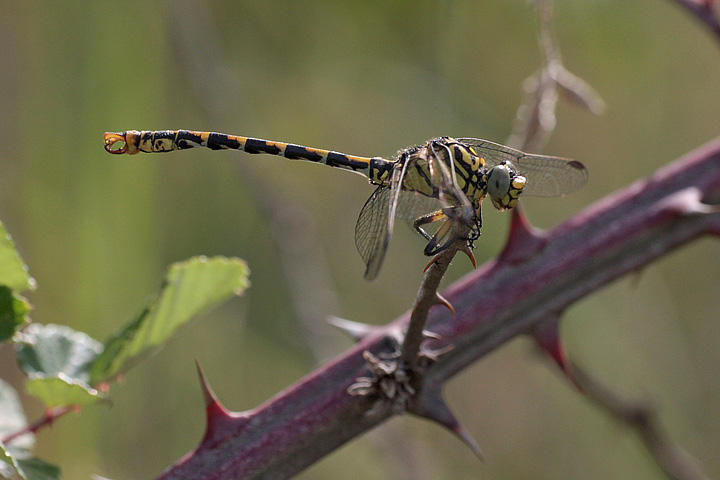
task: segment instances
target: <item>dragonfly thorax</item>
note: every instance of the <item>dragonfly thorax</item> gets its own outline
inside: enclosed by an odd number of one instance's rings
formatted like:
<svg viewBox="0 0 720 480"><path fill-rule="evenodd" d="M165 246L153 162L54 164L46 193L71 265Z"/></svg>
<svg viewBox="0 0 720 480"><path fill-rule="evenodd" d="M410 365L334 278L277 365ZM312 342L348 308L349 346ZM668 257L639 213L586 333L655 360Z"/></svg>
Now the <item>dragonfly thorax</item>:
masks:
<svg viewBox="0 0 720 480"><path fill-rule="evenodd" d="M473 146L449 137L439 137L428 142L424 145L403 150L398 157L398 167L406 164L406 171L402 183L403 189L414 191L426 196L438 197L438 187L443 175L437 172L440 162L446 167L457 187L467 196L471 203L479 205L485 197L489 196L494 206L499 210L510 209L515 207L526 183L526 178L519 174L514 164L509 161L504 161L499 164L488 163L484 157L479 155Z"/></svg>
<svg viewBox="0 0 720 480"><path fill-rule="evenodd" d="M485 183L486 179L485 162L471 147L450 137L440 137L429 141L423 145L411 147L401 151L398 155L396 163L398 169L406 169L402 178L402 188L430 197L438 198L440 182L447 181L446 172L459 189L471 200L481 200L485 197L486 191ZM384 184L375 180L373 183ZM443 168L448 171L443 173Z"/></svg>

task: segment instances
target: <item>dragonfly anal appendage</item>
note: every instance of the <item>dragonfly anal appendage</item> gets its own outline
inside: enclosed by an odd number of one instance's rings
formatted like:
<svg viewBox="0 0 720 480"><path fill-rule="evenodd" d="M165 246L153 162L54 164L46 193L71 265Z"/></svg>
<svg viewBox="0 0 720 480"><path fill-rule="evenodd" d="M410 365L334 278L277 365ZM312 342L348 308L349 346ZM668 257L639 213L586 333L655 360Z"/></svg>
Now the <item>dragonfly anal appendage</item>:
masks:
<svg viewBox="0 0 720 480"><path fill-rule="evenodd" d="M137 142L140 136L140 132L132 130L124 132L108 132L104 134L105 148L106 151L112 154L134 154L138 153ZM114 148L115 144L121 142L125 144L120 148Z"/></svg>
<svg viewBox="0 0 720 480"><path fill-rule="evenodd" d="M109 153L114 154L122 154L127 152L127 146L124 133L111 133L109 132L104 135L105 146L105 150ZM115 144L121 142L124 144L121 148L114 148Z"/></svg>

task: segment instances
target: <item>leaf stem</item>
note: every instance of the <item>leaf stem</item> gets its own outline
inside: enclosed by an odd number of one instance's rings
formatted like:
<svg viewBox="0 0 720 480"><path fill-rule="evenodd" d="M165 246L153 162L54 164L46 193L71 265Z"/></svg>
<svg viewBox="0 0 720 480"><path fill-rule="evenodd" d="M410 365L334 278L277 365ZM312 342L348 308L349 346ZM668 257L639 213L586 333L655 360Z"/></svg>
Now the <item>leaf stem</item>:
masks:
<svg viewBox="0 0 720 480"><path fill-rule="evenodd" d="M46 410L44 416L35 422L19 430L8 435L0 441L4 444L8 444L17 438L25 434L32 433L36 433L37 431L45 426L51 425L56 419L72 411L76 410L76 406L62 406Z"/></svg>

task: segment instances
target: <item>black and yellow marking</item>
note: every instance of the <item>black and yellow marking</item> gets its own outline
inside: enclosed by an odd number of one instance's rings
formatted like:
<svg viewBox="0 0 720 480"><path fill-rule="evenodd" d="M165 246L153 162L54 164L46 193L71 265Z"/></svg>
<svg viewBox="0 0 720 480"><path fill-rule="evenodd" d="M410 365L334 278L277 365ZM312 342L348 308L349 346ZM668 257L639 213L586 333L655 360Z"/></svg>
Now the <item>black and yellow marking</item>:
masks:
<svg viewBox="0 0 720 480"><path fill-rule="evenodd" d="M442 137L429 141L426 145L405 150L400 154L399 163L409 162L409 167L403 180L403 188L417 192L430 197L438 197L439 187L437 180L433 180L430 170L430 159L436 157L451 167L455 174L454 179L458 188L464 192L470 200L482 200L486 194L485 181L483 174L485 163L484 159L478 155L472 147L463 144L449 137Z"/></svg>
<svg viewBox="0 0 720 480"><path fill-rule="evenodd" d="M333 167L346 169L365 174L375 183L380 184L387 181L394 162L378 157L360 157L327 150L307 147L290 143L271 141L261 139L231 135L213 132L203 132L184 130L144 131L132 131L105 134L105 147L108 152L116 154L157 153L201 147L217 150L224 149L241 150L251 154L266 154L280 156L290 159L307 161L325 164ZM115 149L114 144L124 142L124 147Z"/></svg>
<svg viewBox="0 0 720 480"><path fill-rule="evenodd" d="M131 131L105 134L105 150L114 154L158 153L200 147L216 150L228 149L244 151L251 154L265 154L318 163L363 174L378 187L362 209L356 227L356 245L367 267L364 278L371 280L378 274L392 233L394 215L413 220L415 229L427 239L426 256L438 253L457 240L465 240L470 246L479 237L482 225L481 208L483 200L488 196L498 210L515 208L521 193L540 196L558 196L580 189L587 180L587 172L580 162L553 157L529 154L481 139L438 137L423 144L401 150L393 161L379 157L362 157L288 143L218 133L183 130ZM434 234L427 233L422 227L433 223ZM440 203L425 202L422 196L440 199ZM415 192L421 195L404 195L405 191Z"/></svg>
<svg viewBox="0 0 720 480"><path fill-rule="evenodd" d="M429 197L438 197L439 187L437 179L432 178L429 160L437 156L454 170L454 178L458 187L472 200L482 200L486 194L485 159L471 146L449 137L441 137L431 140L424 145L408 148L399 153L397 160L389 160L379 157L360 157L328 150L306 147L295 144L219 133L184 130L142 131L129 130L123 133L105 133L105 147L108 152L116 154L158 153L200 147L216 150L228 149L239 150L252 154L265 154L279 156L294 160L302 160L354 171L366 175L373 184L388 186L393 169L397 166L408 165L402 184L402 189L414 191ZM511 208L516 204L508 199L501 208ZM125 143L121 148L113 148L118 143Z"/></svg>

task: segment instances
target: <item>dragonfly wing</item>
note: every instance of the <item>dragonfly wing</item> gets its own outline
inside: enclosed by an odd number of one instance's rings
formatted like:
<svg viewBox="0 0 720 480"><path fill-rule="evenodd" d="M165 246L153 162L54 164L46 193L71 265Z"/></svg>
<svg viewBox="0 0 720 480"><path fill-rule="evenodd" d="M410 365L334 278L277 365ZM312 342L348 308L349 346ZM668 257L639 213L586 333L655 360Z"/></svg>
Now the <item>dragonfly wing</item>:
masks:
<svg viewBox="0 0 720 480"><path fill-rule="evenodd" d="M379 186L365 204L356 223L355 238L357 249L366 265L365 280L372 280L376 278L382 265L394 228L394 220L401 191L402 179L406 171L406 164L400 169L399 165L394 168L389 186Z"/></svg>
<svg viewBox="0 0 720 480"><path fill-rule="evenodd" d="M385 255L391 234L390 227L388 221L389 213L390 189L385 186L379 186L367 201L361 211L356 225L355 234L356 247L366 266L365 279L371 280L377 277Z"/></svg>
<svg viewBox="0 0 720 480"><path fill-rule="evenodd" d="M578 190L587 182L588 174L583 164L577 161L557 157L529 154L511 148L506 146L480 139L462 138L459 141L473 147L478 155L484 158L488 167L507 161L511 162L517 169L520 174L526 177L527 183L523 191L523 195L541 196L561 196Z"/></svg>
<svg viewBox="0 0 720 480"><path fill-rule="evenodd" d="M587 182L588 176L587 170L581 162L561 158L536 155L526 155L517 160L515 164L519 172L529 180L522 194L537 196L560 196L577 191Z"/></svg>
<svg viewBox="0 0 720 480"><path fill-rule="evenodd" d="M442 209L442 205L438 198L425 196L417 192L402 190L398 202L396 217L407 222L412 226L413 222L418 218L422 216Z"/></svg>

